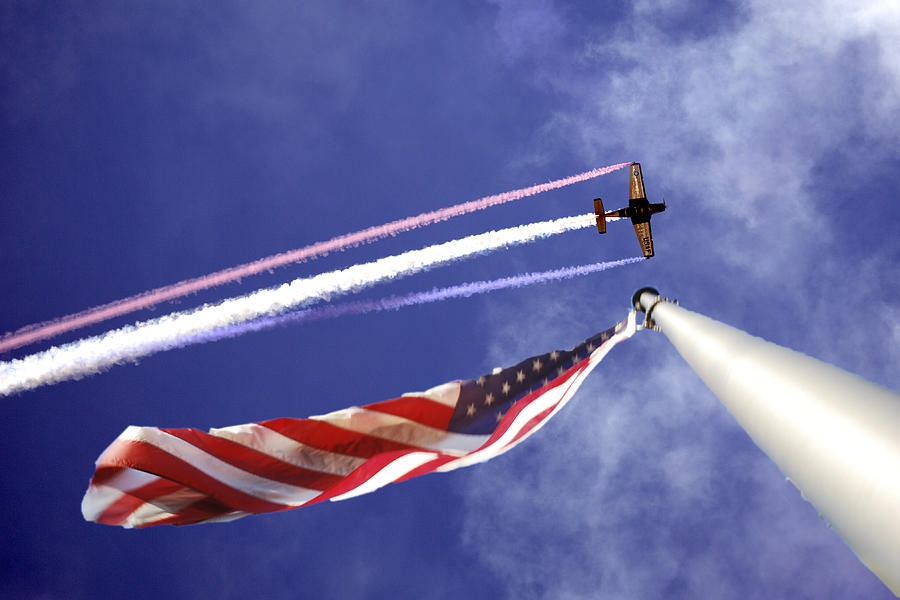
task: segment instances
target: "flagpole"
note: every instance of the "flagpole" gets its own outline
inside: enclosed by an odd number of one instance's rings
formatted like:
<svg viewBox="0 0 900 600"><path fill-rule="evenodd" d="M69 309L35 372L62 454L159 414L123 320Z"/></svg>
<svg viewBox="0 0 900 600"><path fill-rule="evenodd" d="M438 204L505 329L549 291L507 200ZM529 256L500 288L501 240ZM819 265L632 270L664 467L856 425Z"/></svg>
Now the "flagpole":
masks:
<svg viewBox="0 0 900 600"><path fill-rule="evenodd" d="M632 300L636 309L646 312L645 326L662 332L752 438L815 507L823 519L838 532L865 565L877 575L895 595L900 596L900 394L841 369L685 309L663 297L652 287L637 290Z"/></svg>

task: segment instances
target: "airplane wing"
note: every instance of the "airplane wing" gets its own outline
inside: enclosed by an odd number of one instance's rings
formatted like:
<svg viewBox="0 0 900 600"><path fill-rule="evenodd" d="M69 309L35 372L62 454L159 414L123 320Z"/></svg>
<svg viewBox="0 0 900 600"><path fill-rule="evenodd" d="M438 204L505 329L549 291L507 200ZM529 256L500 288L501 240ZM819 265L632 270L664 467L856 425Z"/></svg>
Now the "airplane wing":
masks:
<svg viewBox="0 0 900 600"><path fill-rule="evenodd" d="M640 163L633 163L630 168L629 200L646 199Z"/></svg>
<svg viewBox="0 0 900 600"><path fill-rule="evenodd" d="M650 223L649 220L642 222L633 222L634 229L641 247L642 252L645 258L649 258L654 256L654 252L652 236Z"/></svg>

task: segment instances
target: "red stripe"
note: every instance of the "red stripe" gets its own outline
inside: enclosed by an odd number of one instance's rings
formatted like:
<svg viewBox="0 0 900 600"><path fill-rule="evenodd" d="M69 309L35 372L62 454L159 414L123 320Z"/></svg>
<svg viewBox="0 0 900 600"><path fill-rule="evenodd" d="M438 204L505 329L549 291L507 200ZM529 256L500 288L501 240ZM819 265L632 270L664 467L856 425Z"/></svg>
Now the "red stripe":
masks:
<svg viewBox="0 0 900 600"><path fill-rule="evenodd" d="M516 419L525 408L538 398L544 395L553 388L561 386L571 387L576 376L581 373L588 363L588 359L585 359L556 378L551 381L546 385L527 395L514 404L506 414L488 440L481 448L487 448L492 446L509 430ZM530 434L541 421L546 419L553 410L571 393L569 389L566 389L559 400L546 410L529 420L511 440L504 443L502 447L508 446Z"/></svg>
<svg viewBox="0 0 900 600"><path fill-rule="evenodd" d="M123 492L122 496L106 508L95 521L100 523L112 525L122 525L128 517L144 504L154 499L177 491L183 488L181 484L165 479L159 479L127 492Z"/></svg>
<svg viewBox="0 0 900 600"><path fill-rule="evenodd" d="M424 425L442 430L446 430L454 413L454 408L423 397L406 396L398 398L367 405L366 409L380 412L408 419Z"/></svg>
<svg viewBox="0 0 900 600"><path fill-rule="evenodd" d="M513 444L525 437L526 437L539 425L548 418L559 403L556 403L529 420L508 444Z"/></svg>
<svg viewBox="0 0 900 600"><path fill-rule="evenodd" d="M570 397L572 393L571 389L574 385L576 377L588 366L589 359L585 359L569 371L573 376L566 379L564 383L567 387L558 401L525 423L510 443L511 444L527 436L544 421L548 419L559 404L565 401ZM528 403L535 399L531 398Z"/></svg>
<svg viewBox="0 0 900 600"><path fill-rule="evenodd" d="M365 483L382 469L395 460L407 454L411 454L412 450L385 453L377 456L367 461L355 470L340 483L312 501L309 504L332 498L352 491Z"/></svg>
<svg viewBox="0 0 900 600"><path fill-rule="evenodd" d="M145 503L144 501L128 494L124 494L108 506L94 521L98 523L108 525L122 525L132 513Z"/></svg>
<svg viewBox="0 0 900 600"><path fill-rule="evenodd" d="M481 448L488 447L497 441L511 426L517 416L538 397L542 396L552 389L567 384L576 372L580 372L579 367L573 367L548 383L547 385L534 392L527 395L514 404L505 415L486 443Z"/></svg>
<svg viewBox="0 0 900 600"><path fill-rule="evenodd" d="M117 467L98 467L91 481L91 485L104 485L108 481L126 470L125 468Z"/></svg>
<svg viewBox="0 0 900 600"><path fill-rule="evenodd" d="M217 437L195 429L160 429L240 469L268 479L288 484L321 491L333 486L341 480L342 476L308 469L289 464L271 456L225 438Z"/></svg>
<svg viewBox="0 0 900 600"><path fill-rule="evenodd" d="M422 465L403 476L395 480L395 483L402 482L417 476L427 474L433 472L434 470L447 463L458 459L459 457L442 454L439 457Z"/></svg>
<svg viewBox="0 0 900 600"><path fill-rule="evenodd" d="M313 419L300 419L282 418L258 423L296 441L316 448L359 458L371 458L385 452L419 449L409 445L343 429L330 424L326 422Z"/></svg>
<svg viewBox="0 0 900 600"><path fill-rule="evenodd" d="M264 501L233 488L215 479L184 461L148 443L131 441L116 440L103 455L104 466L123 466L145 471L181 483L186 486L208 495L237 510L257 513L275 511L285 509L284 505Z"/></svg>

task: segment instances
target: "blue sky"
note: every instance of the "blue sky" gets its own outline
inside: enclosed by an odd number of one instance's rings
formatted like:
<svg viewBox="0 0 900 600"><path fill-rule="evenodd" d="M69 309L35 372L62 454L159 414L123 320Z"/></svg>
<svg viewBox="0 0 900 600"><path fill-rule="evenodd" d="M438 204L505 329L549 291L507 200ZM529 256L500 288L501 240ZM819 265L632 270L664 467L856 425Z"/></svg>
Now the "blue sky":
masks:
<svg viewBox="0 0 900 600"><path fill-rule="evenodd" d="M662 335L644 331L613 351L568 407L527 443L484 465L409 481L356 499L219 525L128 531L83 522L78 508L98 453L129 424L208 428L286 416L305 416L389 398L574 344L624 317L633 289L652 284L684 306L900 390L900 353L899 208L900 10L886 3L713 2L562 3L543 1L349 3L132 3L127 7L13 1L0 8L0 269L4 275L0 331L8 330L404 216L628 160L641 161L651 202L665 197L670 209L653 221L657 258L576 280L381 314L312 323L164 353L98 376L5 398L0 433L5 479L0 500L6 512L0 595L11 598L182 597L569 597L888 598L890 594L742 431ZM627 197L623 171L159 307L144 317L488 229L587 212L595 195L611 206ZM629 226L612 227L603 239L587 229L366 290L365 298L635 255L639 249Z"/></svg>

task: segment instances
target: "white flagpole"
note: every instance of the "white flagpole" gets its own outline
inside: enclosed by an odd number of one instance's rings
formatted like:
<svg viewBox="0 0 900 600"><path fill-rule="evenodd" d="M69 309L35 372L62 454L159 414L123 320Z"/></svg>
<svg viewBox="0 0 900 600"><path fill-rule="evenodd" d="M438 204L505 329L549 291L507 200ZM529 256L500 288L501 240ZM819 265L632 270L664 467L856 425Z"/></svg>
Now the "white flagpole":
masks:
<svg viewBox="0 0 900 600"><path fill-rule="evenodd" d="M636 308L646 313L646 325L663 332L683 357L753 439L847 543L866 566L882 580L896 596L900 596L900 394L848 372L792 350L777 345L681 307L659 295L654 288L642 288L632 297Z"/></svg>

